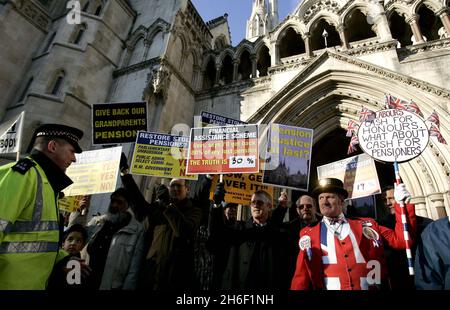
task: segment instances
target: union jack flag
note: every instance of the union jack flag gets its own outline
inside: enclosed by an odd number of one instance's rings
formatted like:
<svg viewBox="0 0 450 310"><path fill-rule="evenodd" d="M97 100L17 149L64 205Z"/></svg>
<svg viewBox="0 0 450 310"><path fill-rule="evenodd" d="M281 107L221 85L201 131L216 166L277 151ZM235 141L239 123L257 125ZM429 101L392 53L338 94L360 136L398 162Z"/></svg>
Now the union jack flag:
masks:
<svg viewBox="0 0 450 310"><path fill-rule="evenodd" d="M356 151L357 151L356 145L360 144L359 143L359 141L358 136L354 135L356 136L352 136L348 147L348 155Z"/></svg>
<svg viewBox="0 0 450 310"><path fill-rule="evenodd" d="M385 108L388 109L396 109L396 106L395 101L392 100L390 95L388 94L386 95L385 96Z"/></svg>
<svg viewBox="0 0 450 310"><path fill-rule="evenodd" d="M410 112L414 113L422 117L424 116L423 114L416 103L411 100L411 102L407 105L406 110Z"/></svg>
<svg viewBox="0 0 450 310"><path fill-rule="evenodd" d="M351 137L353 135L354 131L358 130L359 126L359 124L352 120L349 120L348 125L346 136L349 137Z"/></svg>
<svg viewBox="0 0 450 310"><path fill-rule="evenodd" d="M427 121L429 121L437 126L437 128L440 128L440 122L439 117L436 111L434 109L432 113L427 119Z"/></svg>
<svg viewBox="0 0 450 310"><path fill-rule="evenodd" d="M392 109L395 109L406 110L408 105L409 105L409 102L400 98L398 98L394 96L388 95L386 101L387 99L387 106Z"/></svg>
<svg viewBox="0 0 450 310"><path fill-rule="evenodd" d="M376 117L376 113L373 111L364 107L363 107L361 111L360 110L359 120L360 122L369 121L369 122L373 121Z"/></svg>
<svg viewBox="0 0 450 310"><path fill-rule="evenodd" d="M447 144L446 140L444 138L437 127L433 124L431 124L431 126L429 130L429 133L431 137L437 137L438 142L442 143L443 144Z"/></svg>

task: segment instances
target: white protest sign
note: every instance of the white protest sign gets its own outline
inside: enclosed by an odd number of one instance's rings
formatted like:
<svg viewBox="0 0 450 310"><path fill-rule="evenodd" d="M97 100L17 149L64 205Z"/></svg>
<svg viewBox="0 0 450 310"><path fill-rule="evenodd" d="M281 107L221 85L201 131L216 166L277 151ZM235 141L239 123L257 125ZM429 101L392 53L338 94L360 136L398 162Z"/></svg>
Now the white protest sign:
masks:
<svg viewBox="0 0 450 310"><path fill-rule="evenodd" d="M66 196L89 195L93 194L113 192L116 188L117 177L118 175L120 159L122 150L122 146L96 150L86 151L76 155L76 162L67 168L66 173L72 180L74 183L65 189L64 192Z"/></svg>
<svg viewBox="0 0 450 310"><path fill-rule="evenodd" d="M3 154L12 153L16 153L20 151L20 147L22 132L24 115L24 111L18 115L14 117L2 124L0 124L0 153Z"/></svg>
<svg viewBox="0 0 450 310"><path fill-rule="evenodd" d="M379 181L374 160L367 154L361 154L341 160L317 167L318 179L329 178L336 178L341 180L351 199L359 198L381 193Z"/></svg>
<svg viewBox="0 0 450 310"><path fill-rule="evenodd" d="M428 129L424 121L417 115L404 110L391 109L376 111L376 118L371 121L366 121L361 124L358 133L359 145L363 151L375 159L386 162L404 162L412 159L420 155L424 150L428 144L429 136Z"/></svg>

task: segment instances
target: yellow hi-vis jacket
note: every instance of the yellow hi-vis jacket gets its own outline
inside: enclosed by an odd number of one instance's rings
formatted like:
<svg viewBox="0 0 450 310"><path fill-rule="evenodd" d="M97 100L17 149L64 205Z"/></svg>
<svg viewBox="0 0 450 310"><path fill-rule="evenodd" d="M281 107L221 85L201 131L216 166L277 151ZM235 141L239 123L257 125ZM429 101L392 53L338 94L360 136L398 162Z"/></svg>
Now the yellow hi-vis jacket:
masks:
<svg viewBox="0 0 450 310"><path fill-rule="evenodd" d="M11 290L20 289L41 290L46 288L48 279L56 262L68 254L59 250L59 228L57 202L54 191L49 182L43 169L31 159L27 159L33 163L23 173L11 169L14 163L8 164L0 167L0 290Z"/></svg>

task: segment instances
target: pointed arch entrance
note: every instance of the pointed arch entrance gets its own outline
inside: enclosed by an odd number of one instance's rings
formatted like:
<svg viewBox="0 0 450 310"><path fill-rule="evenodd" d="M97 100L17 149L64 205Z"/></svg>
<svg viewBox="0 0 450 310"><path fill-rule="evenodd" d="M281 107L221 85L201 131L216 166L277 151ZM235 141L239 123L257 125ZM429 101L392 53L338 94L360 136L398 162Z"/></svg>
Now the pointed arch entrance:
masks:
<svg viewBox="0 0 450 310"><path fill-rule="evenodd" d="M429 115L433 109L433 103L426 99L427 94L408 87L400 82L369 72L341 70L338 64L335 68L321 68L315 74L312 68L307 68L296 77L252 116L246 121L267 124L272 123L285 124L314 129L314 144L311 170L313 175L310 181L310 188L315 186L317 179L315 170L318 164L328 163L349 157L346 153L349 141L344 135L349 120L358 121L359 113L362 106L375 111L382 109L384 94L391 93L403 98L414 98L424 113ZM447 148L430 141L429 145L422 155L411 161L400 164L400 172L403 180L413 197L412 201L416 206L416 214L436 219L450 214L450 195L449 186L450 182L449 163L450 154ZM394 181L392 163L381 166L377 164L381 186L390 184Z"/></svg>

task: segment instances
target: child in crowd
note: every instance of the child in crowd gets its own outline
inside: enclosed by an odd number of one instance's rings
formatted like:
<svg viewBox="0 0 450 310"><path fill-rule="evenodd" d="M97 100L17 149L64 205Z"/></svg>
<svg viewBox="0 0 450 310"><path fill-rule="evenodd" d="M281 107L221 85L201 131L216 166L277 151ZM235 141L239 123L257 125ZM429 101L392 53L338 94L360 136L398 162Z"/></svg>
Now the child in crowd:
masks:
<svg viewBox="0 0 450 310"><path fill-rule="evenodd" d="M68 265L69 261L74 259L76 260L80 258L80 252L84 247L87 241L87 231L81 224L76 224L71 226L64 232L62 244L62 249L69 254L57 264L56 264L50 277L47 288L48 290L56 289L83 288L87 286L83 283L86 279L81 278L81 284L69 284L69 281L67 279L67 275L70 270L67 265Z"/></svg>

